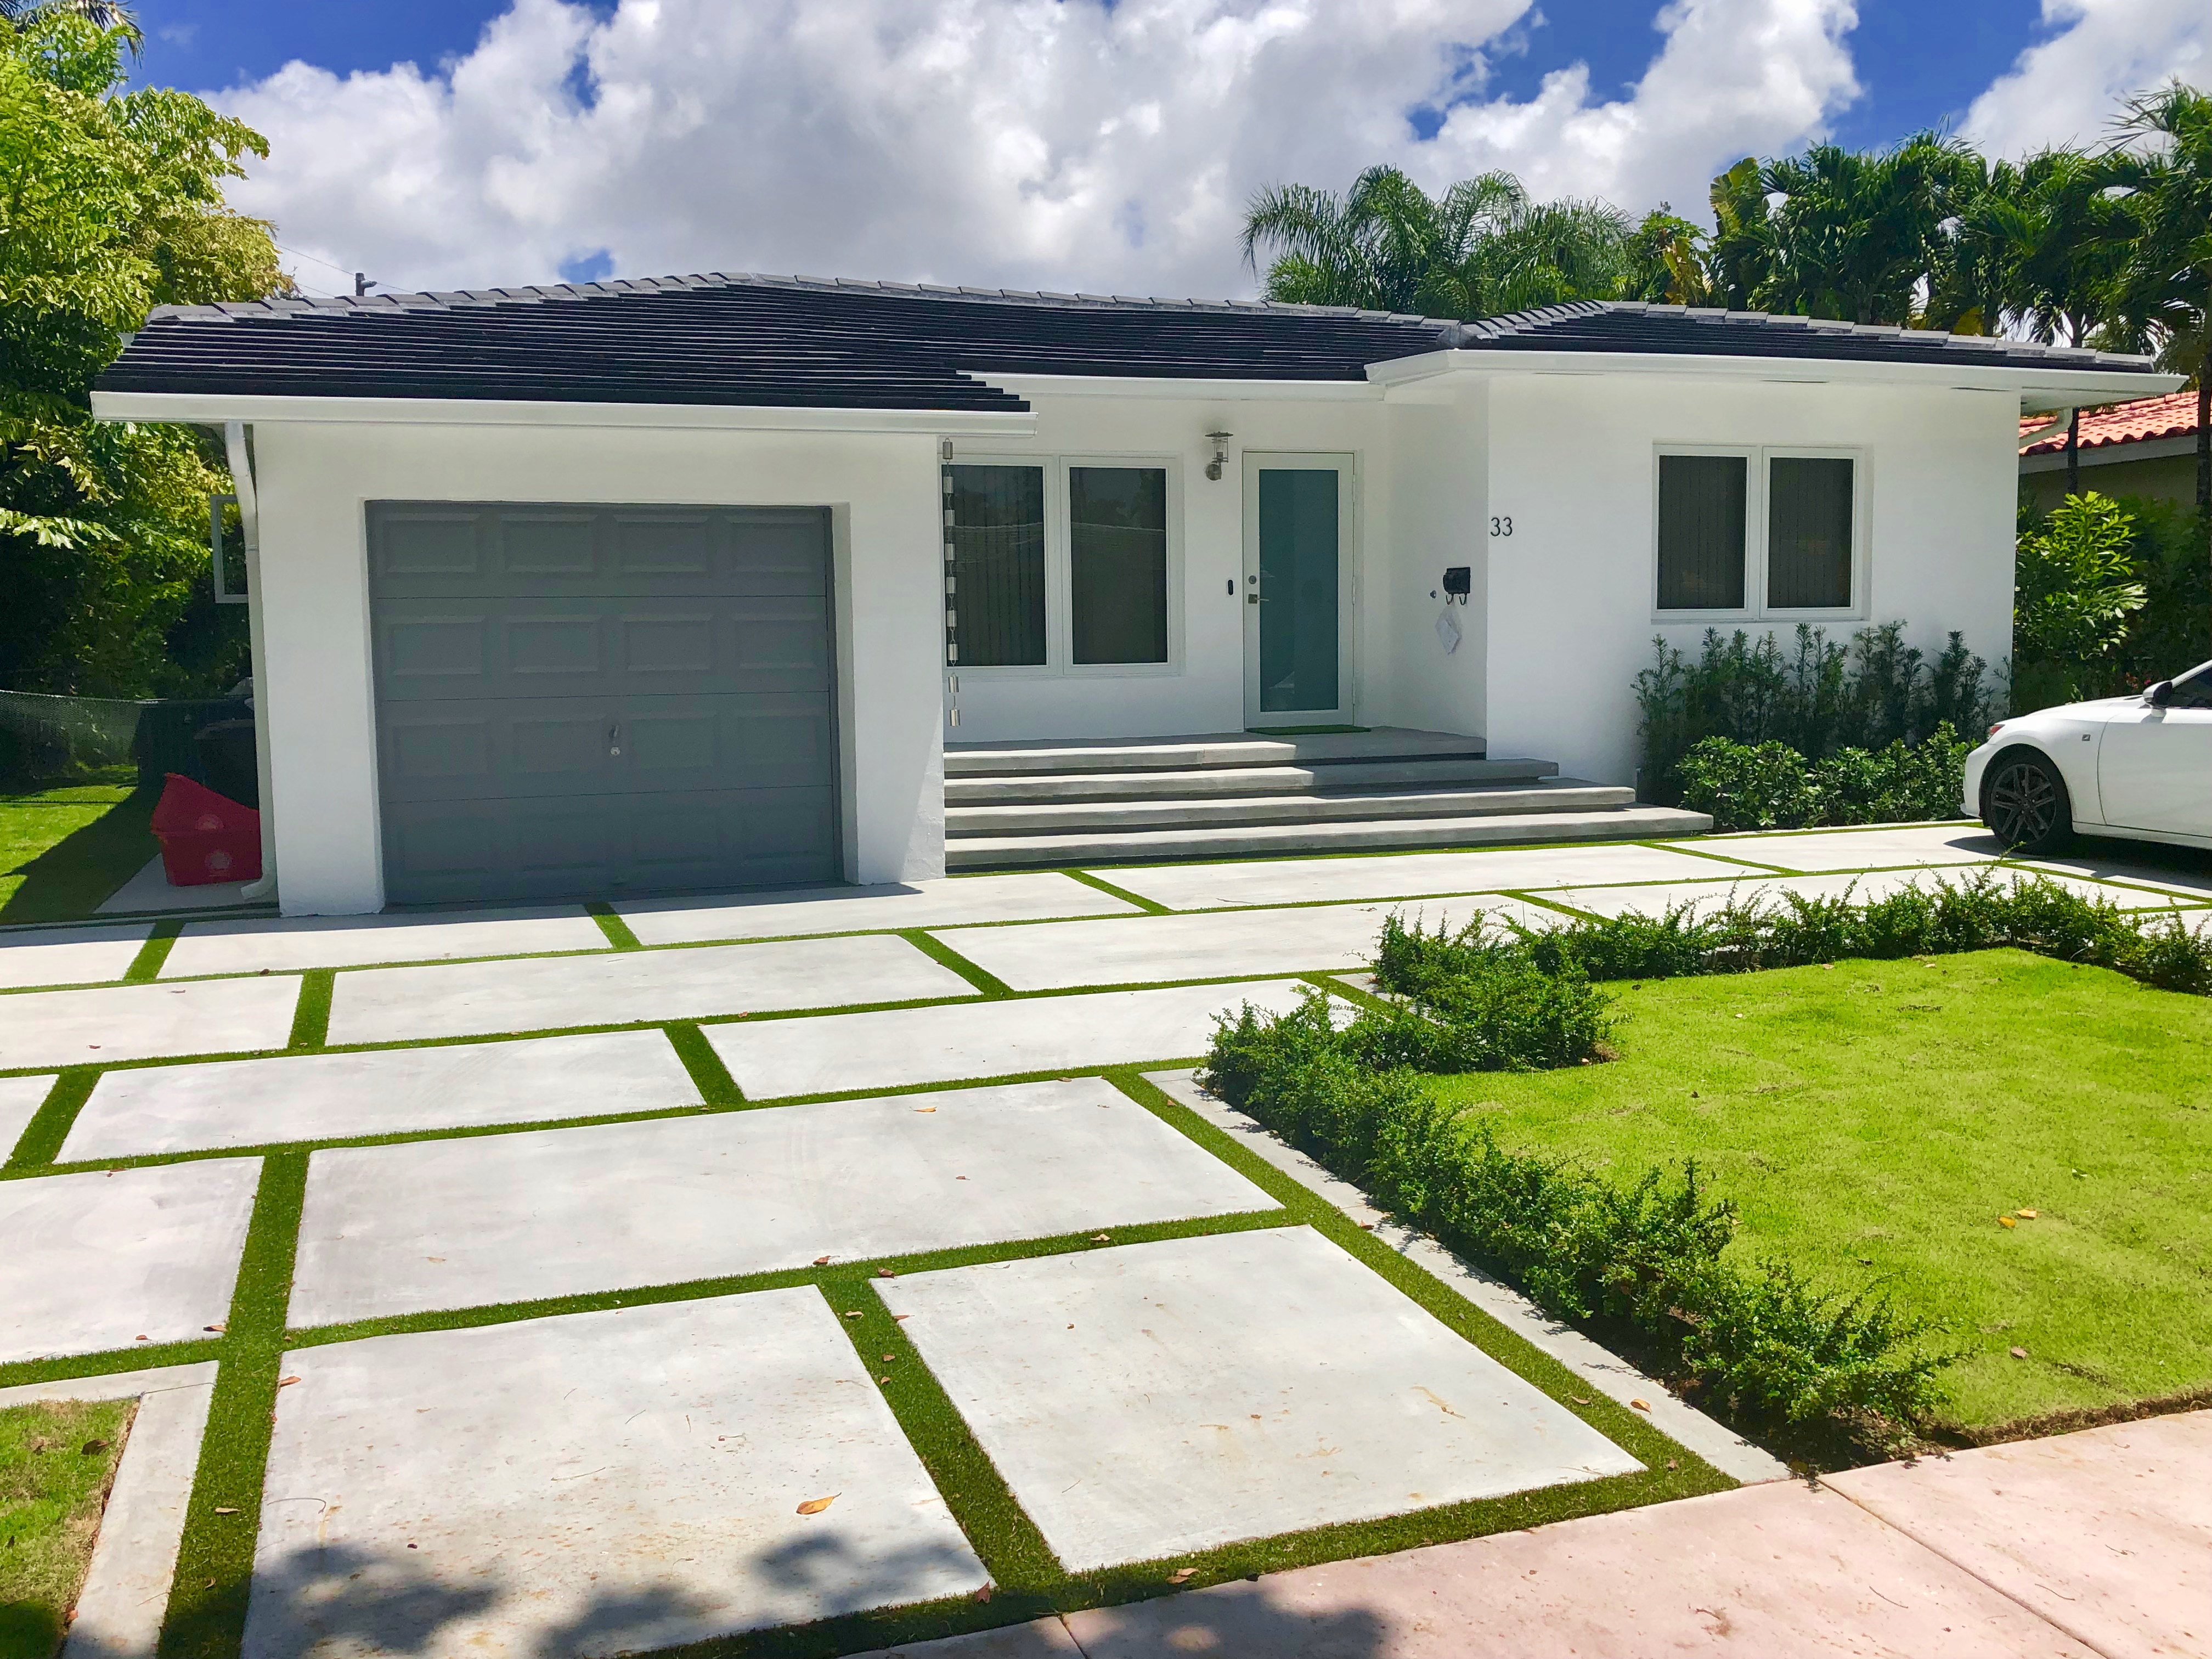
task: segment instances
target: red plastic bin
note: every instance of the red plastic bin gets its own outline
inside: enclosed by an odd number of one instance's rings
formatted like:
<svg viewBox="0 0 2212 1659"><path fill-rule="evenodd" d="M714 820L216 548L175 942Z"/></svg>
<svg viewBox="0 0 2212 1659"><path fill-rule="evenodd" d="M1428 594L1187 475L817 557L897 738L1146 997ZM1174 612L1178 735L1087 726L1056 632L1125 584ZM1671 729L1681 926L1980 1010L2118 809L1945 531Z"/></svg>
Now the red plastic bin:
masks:
<svg viewBox="0 0 2212 1659"><path fill-rule="evenodd" d="M161 796L151 817L151 828L160 844L167 883L179 886L253 881L261 874L260 816L256 811L228 799L183 775L169 772Z"/></svg>

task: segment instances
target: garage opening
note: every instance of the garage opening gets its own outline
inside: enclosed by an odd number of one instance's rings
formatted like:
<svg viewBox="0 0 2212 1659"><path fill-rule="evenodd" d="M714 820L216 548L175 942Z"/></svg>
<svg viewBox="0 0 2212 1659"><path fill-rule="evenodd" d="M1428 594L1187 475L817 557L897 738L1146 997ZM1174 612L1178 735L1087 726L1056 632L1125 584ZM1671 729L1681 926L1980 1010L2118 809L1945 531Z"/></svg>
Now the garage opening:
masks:
<svg viewBox="0 0 2212 1659"><path fill-rule="evenodd" d="M838 879L837 757L829 514L825 509L372 501L368 518L385 879L391 902L626 895L642 891L827 882Z"/></svg>

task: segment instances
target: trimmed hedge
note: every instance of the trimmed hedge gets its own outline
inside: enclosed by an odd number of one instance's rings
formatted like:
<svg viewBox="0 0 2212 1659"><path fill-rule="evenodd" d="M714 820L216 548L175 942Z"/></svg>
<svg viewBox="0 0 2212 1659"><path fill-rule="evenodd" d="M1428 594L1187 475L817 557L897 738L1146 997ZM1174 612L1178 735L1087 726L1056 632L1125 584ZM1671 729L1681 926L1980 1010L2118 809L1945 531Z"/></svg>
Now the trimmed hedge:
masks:
<svg viewBox="0 0 2212 1659"><path fill-rule="evenodd" d="M1699 741L1677 763L1681 805L1709 814L1719 830L1768 830L1953 818L1960 814L1964 763L1970 746L1941 722L1925 739L1911 745L1900 739L1879 750L1847 746L1814 762L1780 741L1748 744L1717 736Z"/></svg>
<svg viewBox="0 0 2212 1659"><path fill-rule="evenodd" d="M1781 905L1740 902L1711 913L1578 923L1549 933L1488 937L1474 926L1454 936L1386 921L1376 963L1377 984L1405 1003L1334 1025L1329 1000L1317 990L1279 1018L1248 1007L1218 1026L1202 1083L1451 1249L1497 1271L1555 1317L1626 1321L1680 1373L1742 1419L1796 1425L1823 1418L1912 1423L1936 1406L1940 1370L1960 1356L1932 1345L1941 1326L1901 1312L1870 1286L1846 1293L1818 1290L1783 1263L1743 1263L1729 1254L1737 1212L1705 1191L1693 1162L1674 1172L1654 1169L1623 1188L1565 1161L1501 1148L1486 1124L1435 1099L1422 1073L1555 1067L1597 1058L1612 1026L1601 980L1754 970L1859 957L1890 957L2011 945L2113 969L2166 988L2212 994L2212 946L2170 919L2146 924L2039 879L2008 891L1987 873L1964 886L1908 890L1870 905L1791 896Z"/></svg>

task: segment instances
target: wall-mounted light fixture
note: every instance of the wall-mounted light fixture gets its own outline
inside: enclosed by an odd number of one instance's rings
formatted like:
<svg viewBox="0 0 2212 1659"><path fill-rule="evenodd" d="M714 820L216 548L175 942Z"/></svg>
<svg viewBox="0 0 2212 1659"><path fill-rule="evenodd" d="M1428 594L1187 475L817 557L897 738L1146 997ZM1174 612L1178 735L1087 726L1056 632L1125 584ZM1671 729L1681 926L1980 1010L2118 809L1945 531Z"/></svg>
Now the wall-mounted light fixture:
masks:
<svg viewBox="0 0 2212 1659"><path fill-rule="evenodd" d="M1226 446L1233 434L1226 431L1216 430L1205 434L1213 447L1213 453L1206 469L1206 476L1211 481L1221 481L1227 457Z"/></svg>

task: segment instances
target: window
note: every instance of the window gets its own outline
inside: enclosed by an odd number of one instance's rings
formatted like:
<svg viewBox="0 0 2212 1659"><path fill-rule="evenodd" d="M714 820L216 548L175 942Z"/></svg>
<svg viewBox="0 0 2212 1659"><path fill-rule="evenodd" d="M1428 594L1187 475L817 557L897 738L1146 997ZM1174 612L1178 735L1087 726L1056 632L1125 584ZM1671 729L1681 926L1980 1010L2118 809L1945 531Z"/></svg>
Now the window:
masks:
<svg viewBox="0 0 2212 1659"><path fill-rule="evenodd" d="M1076 466L1069 468L1069 530L1073 660L1079 664L1160 664L1168 661L1166 473L1164 469Z"/></svg>
<svg viewBox="0 0 2212 1659"><path fill-rule="evenodd" d="M1044 476L1042 467L957 464L949 467L948 572L952 584L948 601L962 667L1042 665L1047 660Z"/></svg>
<svg viewBox="0 0 2212 1659"><path fill-rule="evenodd" d="M1767 605L1774 610L1847 609L1853 604L1852 555L1854 464L1850 459L1774 456L1769 459Z"/></svg>
<svg viewBox="0 0 2212 1659"><path fill-rule="evenodd" d="M1102 458L967 458L945 466L948 640L962 670L1007 670L1018 676L1146 674L1172 671L1179 649L1177 497L1173 464Z"/></svg>
<svg viewBox="0 0 2212 1659"><path fill-rule="evenodd" d="M1669 454L1659 458L1658 558L1658 605L1661 610L1729 611L1743 609L1748 462L1740 455Z"/></svg>
<svg viewBox="0 0 2212 1659"><path fill-rule="evenodd" d="M1858 602L1859 464L1849 455L1750 450L1661 453L1657 457L1656 610L1660 612L1778 616L1850 611ZM1764 546L1764 566L1753 580L1753 551Z"/></svg>

